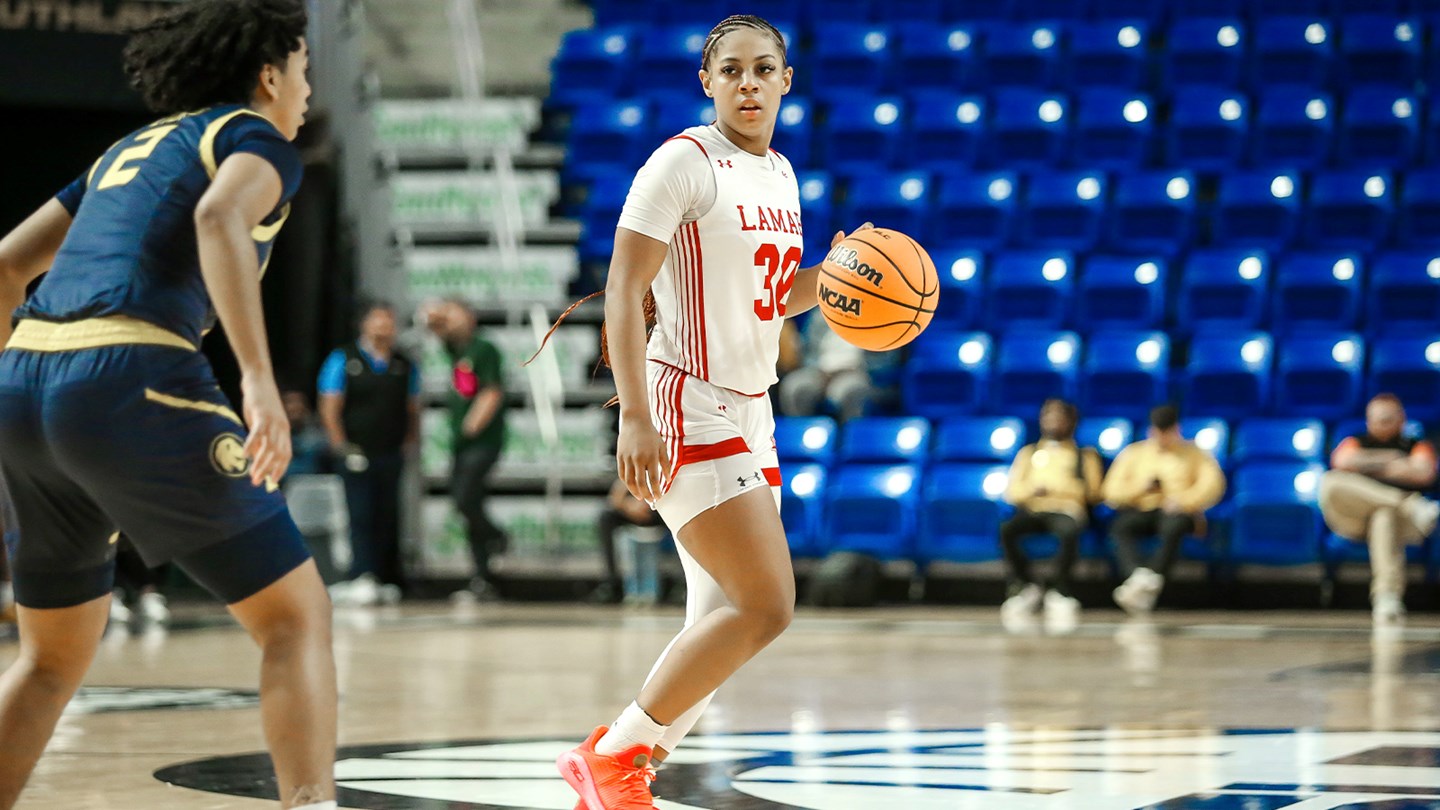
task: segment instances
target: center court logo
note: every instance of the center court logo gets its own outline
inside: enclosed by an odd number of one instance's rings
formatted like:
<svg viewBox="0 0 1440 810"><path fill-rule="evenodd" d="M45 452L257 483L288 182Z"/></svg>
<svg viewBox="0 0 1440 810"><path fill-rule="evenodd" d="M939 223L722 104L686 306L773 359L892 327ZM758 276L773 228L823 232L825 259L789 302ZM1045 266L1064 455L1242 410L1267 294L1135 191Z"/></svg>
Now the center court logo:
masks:
<svg viewBox="0 0 1440 810"><path fill-rule="evenodd" d="M772 733L692 736L663 769L654 787L661 810L850 810L855 807L913 810L1172 810L1231 808L1239 810L1414 810L1440 807L1440 733L1179 729L992 729L794 734ZM570 810L577 799L555 772L553 760L576 741L551 739L371 745L342 749L336 769L341 806L375 810ZM268 758L259 754L197 761L162 769L155 777L178 786L231 795L274 799Z"/></svg>

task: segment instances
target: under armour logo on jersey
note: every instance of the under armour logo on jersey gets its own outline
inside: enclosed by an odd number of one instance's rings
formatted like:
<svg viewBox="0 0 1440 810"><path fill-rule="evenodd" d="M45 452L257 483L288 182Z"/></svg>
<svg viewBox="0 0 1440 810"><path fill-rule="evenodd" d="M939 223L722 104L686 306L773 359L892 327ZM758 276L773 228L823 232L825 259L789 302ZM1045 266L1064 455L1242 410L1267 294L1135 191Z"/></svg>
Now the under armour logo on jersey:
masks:
<svg viewBox="0 0 1440 810"><path fill-rule="evenodd" d="M737 482L740 488L744 488L752 483L759 483L764 478L760 471L758 471L748 476L741 476L737 477Z"/></svg>
<svg viewBox="0 0 1440 810"><path fill-rule="evenodd" d="M790 178L790 174L786 171L782 170L781 173L782 178L788 179Z"/></svg>
<svg viewBox="0 0 1440 810"><path fill-rule="evenodd" d="M733 168L733 162L728 159L717 159L717 165L723 168Z"/></svg>

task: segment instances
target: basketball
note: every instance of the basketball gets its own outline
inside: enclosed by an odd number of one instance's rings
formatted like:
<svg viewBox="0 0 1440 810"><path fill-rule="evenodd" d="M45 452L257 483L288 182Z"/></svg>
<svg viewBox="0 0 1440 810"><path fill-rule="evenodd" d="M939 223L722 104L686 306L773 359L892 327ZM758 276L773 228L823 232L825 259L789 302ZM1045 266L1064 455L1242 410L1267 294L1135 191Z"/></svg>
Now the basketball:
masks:
<svg viewBox="0 0 1440 810"><path fill-rule="evenodd" d="M833 331L855 346L872 351L892 350L907 344L924 331L932 319L938 300L938 274L929 254L914 240L900 232L881 227L853 233L833 247L822 264L818 280L818 307Z"/></svg>

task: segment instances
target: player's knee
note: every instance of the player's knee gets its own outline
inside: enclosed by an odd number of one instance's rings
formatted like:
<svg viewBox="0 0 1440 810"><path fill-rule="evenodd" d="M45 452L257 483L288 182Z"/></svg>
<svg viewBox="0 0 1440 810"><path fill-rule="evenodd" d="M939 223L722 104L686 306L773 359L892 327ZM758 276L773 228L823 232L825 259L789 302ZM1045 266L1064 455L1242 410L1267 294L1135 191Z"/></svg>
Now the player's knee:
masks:
<svg viewBox="0 0 1440 810"><path fill-rule="evenodd" d="M78 689L88 668L88 661L79 661L67 656L53 656L28 654L21 656L14 665L19 668L32 695L39 694L63 702L68 700Z"/></svg>
<svg viewBox="0 0 1440 810"><path fill-rule="evenodd" d="M741 611L759 642L768 643L778 637L790 626L794 616L794 595L787 599L781 594L777 593L748 603Z"/></svg>
<svg viewBox="0 0 1440 810"><path fill-rule="evenodd" d="M257 640L262 647L292 647L318 644L326 645L330 644L332 623L330 604L327 600L315 600L311 603L298 603L273 612L254 629Z"/></svg>

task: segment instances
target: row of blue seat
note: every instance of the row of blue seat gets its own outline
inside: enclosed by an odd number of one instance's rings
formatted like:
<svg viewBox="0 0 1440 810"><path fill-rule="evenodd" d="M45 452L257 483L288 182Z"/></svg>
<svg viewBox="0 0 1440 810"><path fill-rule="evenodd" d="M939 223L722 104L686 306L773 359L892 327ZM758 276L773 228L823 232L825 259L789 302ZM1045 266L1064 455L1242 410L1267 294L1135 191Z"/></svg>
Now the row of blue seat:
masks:
<svg viewBox="0 0 1440 810"><path fill-rule="evenodd" d="M1409 89L1440 76L1440 59L1426 54L1427 23L1421 19L1379 13L1333 19L1311 16L1261 18L1254 23L1223 16L1181 21L1166 29L1155 29L1141 19L1088 23L1045 22L938 25L930 23L887 24L827 21L783 32L795 51L789 61L798 67L795 81L801 88L894 89L921 87L1014 87L1059 88L1107 86L1131 89L1199 84L1259 87L1296 84L1319 86L1381 84ZM567 34L552 64L558 97L582 96L587 89L610 90L633 75L661 81L689 78L700 65L708 25L657 26L649 24L582 29Z"/></svg>
<svg viewBox="0 0 1440 810"><path fill-rule="evenodd" d="M1435 0L768 0L763 10L766 17L777 24L790 26L828 20L848 20L886 22L907 21L930 23L1047 20L1141 20L1153 25L1195 17L1223 16L1260 19L1275 16L1325 16L1380 13L1440 18L1440 3ZM712 25L734 12L735 5L727 0L688 0L682 4L667 0L591 0L599 24L636 23L671 23Z"/></svg>
<svg viewBox="0 0 1440 810"><path fill-rule="evenodd" d="M1079 401L1087 413L1137 418L1154 404L1172 399L1184 403L1189 412L1233 419L1267 414L1339 420L1360 413L1369 396L1386 391L1400 396L1413 417L1440 421L1440 340L1434 335L1383 337L1368 343L1354 333L1296 335L1277 342L1267 333L1230 329L1200 333L1186 344L1187 357L1172 369L1171 340L1164 332L1098 332L1086 341L1074 332L1031 329L1006 333L995 346L987 333L940 333L921 336L901 372L901 389L905 412L937 418L955 414L1036 412L1043 401L1054 396Z"/></svg>
<svg viewBox="0 0 1440 810"><path fill-rule="evenodd" d="M1194 87L1178 92L1164 106L1147 94L1105 89L1089 89L1072 96L1034 91L1012 91L987 97L951 91L916 91L901 95L873 95L847 88L846 97L824 104L798 97L785 99L778 117L774 146L796 165L842 172L890 167L942 171L988 165L1017 168L1075 165L1090 169L1134 170L1143 166L1171 165L1203 173L1249 165L1290 171L1331 166L1382 170L1440 162L1440 101L1428 102L1428 125L1423 127L1425 103L1415 95L1360 89L1342 98L1311 88L1270 89L1254 98L1220 87ZM592 97L573 111L566 155L582 173L602 170L633 171L660 143L684 129L714 121L714 104L691 88L612 102Z"/></svg>

